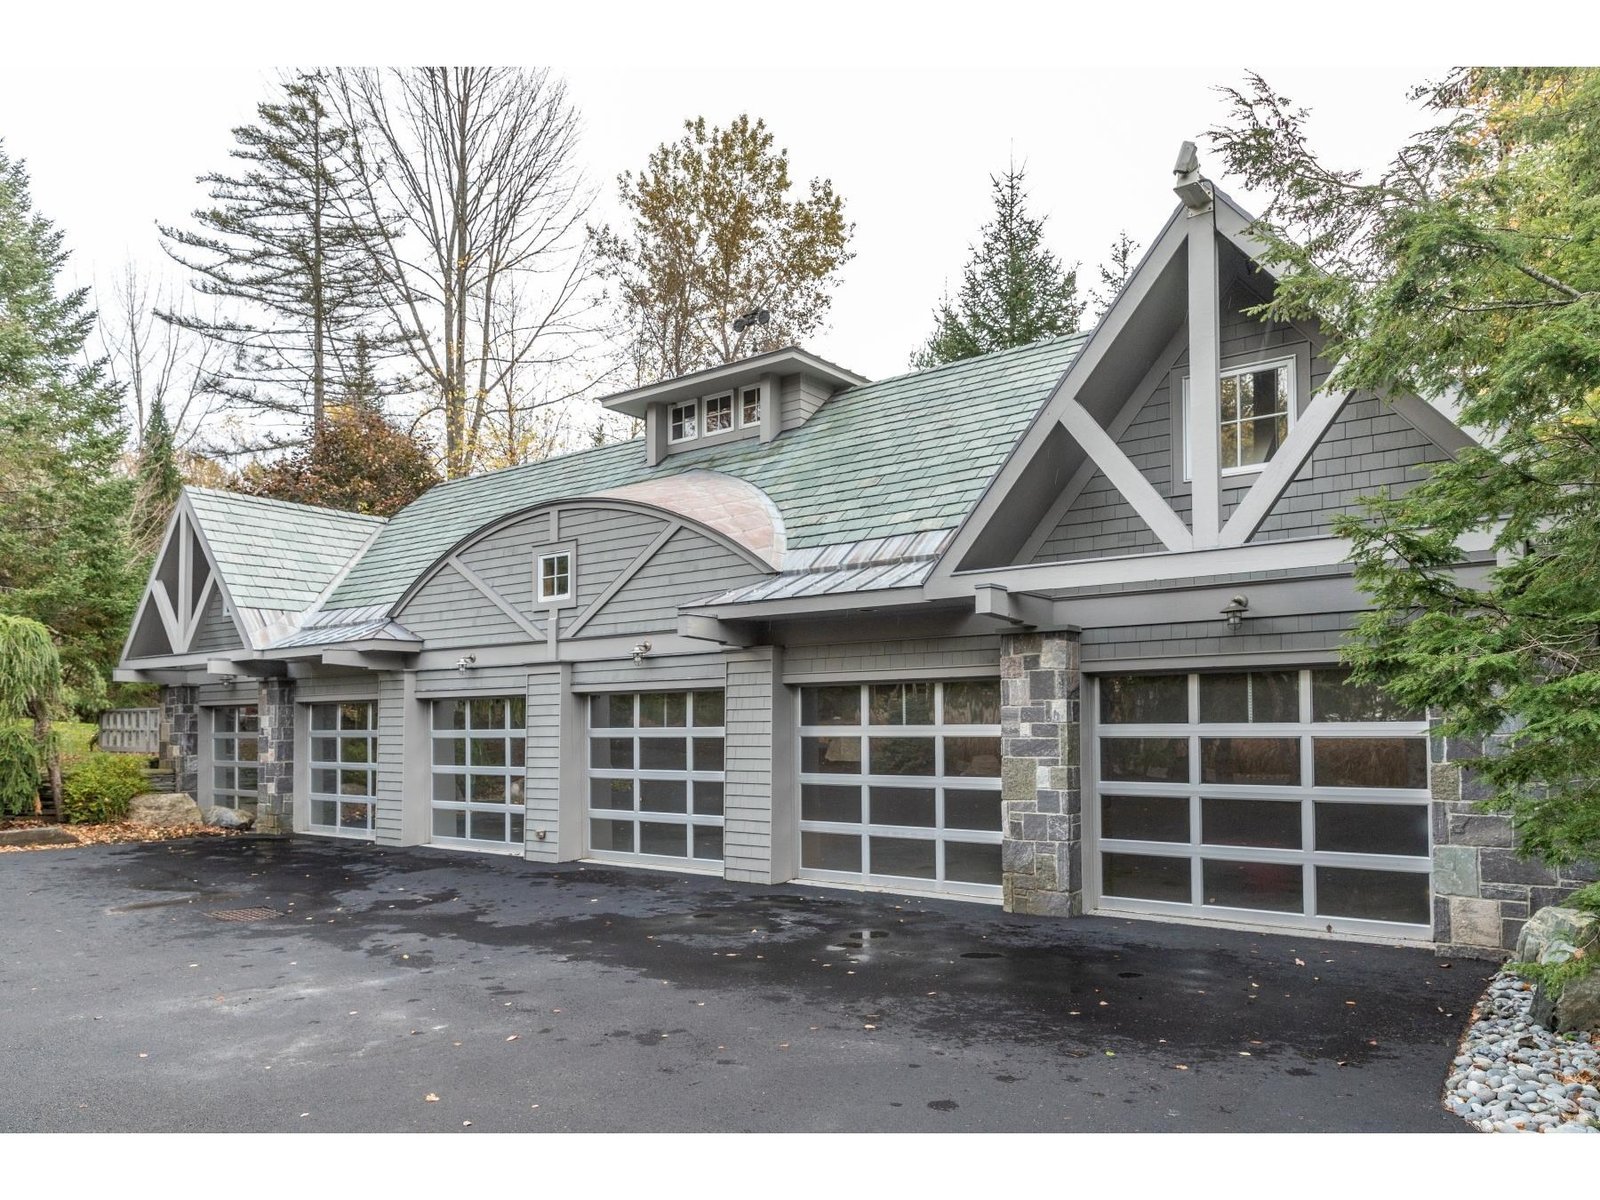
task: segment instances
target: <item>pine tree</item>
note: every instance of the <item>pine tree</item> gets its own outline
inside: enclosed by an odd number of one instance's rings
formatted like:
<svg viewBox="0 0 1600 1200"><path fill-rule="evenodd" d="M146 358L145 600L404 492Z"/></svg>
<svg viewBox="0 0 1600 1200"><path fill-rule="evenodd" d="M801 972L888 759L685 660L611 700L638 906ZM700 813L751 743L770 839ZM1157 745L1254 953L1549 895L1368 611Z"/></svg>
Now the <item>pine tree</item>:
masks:
<svg viewBox="0 0 1600 1200"><path fill-rule="evenodd" d="M214 386L232 402L307 421L313 430L324 417L331 387L378 307L373 266L366 244L377 235L371 223L349 215L352 178L346 156L354 154L350 131L335 120L324 103L319 77L300 73L283 82L281 99L258 105L258 123L233 129L236 146L229 154L246 166L235 174L212 173L201 177L215 204L192 214L199 230L160 226L168 254L197 274L193 286L200 293L243 308L243 315L224 319L163 311L163 318L227 347L229 362L218 370Z"/></svg>
<svg viewBox="0 0 1600 1200"><path fill-rule="evenodd" d="M135 492L133 522L133 543L144 553L155 553L184 481L177 459L173 431L168 420L163 399L158 394L150 400L150 414L143 431L135 472Z"/></svg>
<svg viewBox="0 0 1600 1200"><path fill-rule="evenodd" d="M1593 68L1470 68L1416 90L1437 123L1409 138L1384 170L1368 177L1331 167L1312 152L1303 112L1255 76L1230 95L1232 121L1211 134L1232 171L1271 200L1256 230L1278 285L1264 313L1278 319L1315 318L1331 340L1326 356L1340 364L1326 387L1448 398L1483 443L1462 448L1404 494L1373 497L1364 516L1339 517L1332 530L1351 541L1356 580L1374 599L1345 653L1359 680L1384 684L1401 703L1442 713L1434 734L1489 751L1468 761L1491 808L1511 813L1521 851L1555 864L1600 858L1600 420L1600 69ZM1460 537L1488 532L1499 562L1476 576L1459 574Z"/></svg>
<svg viewBox="0 0 1600 1200"><path fill-rule="evenodd" d="M1085 306L1077 292L1077 267L1066 268L1043 243L1044 218L1032 218L1026 211L1025 170L1012 165L1002 177L991 176L995 218L982 227L980 244L971 248L960 291L954 301L946 294L934 311L934 330L923 347L912 356L911 366L922 369L1077 331Z"/></svg>
<svg viewBox="0 0 1600 1200"><path fill-rule="evenodd" d="M138 569L126 539L132 488L120 465L125 436L117 392L105 383L101 362L88 360L84 347L95 322L83 289L57 293L58 277L66 259L61 232L32 210L27 172L0 149L0 448L0 611L39 621L59 640L68 687L93 693L114 664L138 593Z"/></svg>
<svg viewBox="0 0 1600 1200"><path fill-rule="evenodd" d="M1140 248L1138 242L1124 230L1117 235L1110 248L1107 262L1098 267L1100 282L1091 295L1096 321L1104 316L1131 276L1135 264L1134 259Z"/></svg>

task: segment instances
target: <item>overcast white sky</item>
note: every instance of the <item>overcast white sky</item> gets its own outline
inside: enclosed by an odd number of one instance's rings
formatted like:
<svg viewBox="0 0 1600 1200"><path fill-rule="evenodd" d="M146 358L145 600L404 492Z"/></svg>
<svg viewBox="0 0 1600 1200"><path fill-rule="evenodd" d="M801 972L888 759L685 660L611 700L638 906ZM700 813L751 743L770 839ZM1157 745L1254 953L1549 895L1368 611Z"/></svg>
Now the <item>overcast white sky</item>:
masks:
<svg viewBox="0 0 1600 1200"><path fill-rule="evenodd" d="M231 15L218 6L142 5L85 18L34 18L33 45L63 52L35 55L0 72L0 134L9 155L28 160L36 207L66 231L76 279L108 281L126 258L160 269L155 222L182 222L205 197L194 176L228 166L231 126L250 120L278 66L490 60L548 66L566 79L585 125L581 159L600 192L595 218L615 218L615 179L697 114L721 125L740 111L763 117L789 153L794 177L828 176L845 200L856 256L843 273L828 331L811 340L811 349L873 378L899 372L930 326L930 310L989 214L988 178L1013 156L1027 165L1032 210L1048 216L1047 239L1066 261L1083 260L1086 285L1119 229L1147 245L1173 205L1169 171L1179 145L1224 117L1216 85L1239 83L1248 64L1313 113L1317 142L1340 166L1377 166L1425 119L1405 98L1408 87L1441 73L1453 55L1427 20L1384 5L1341 4L1347 25L1319 32L1278 5L1268 28L1250 30L1252 9L1118 3L1090 16L1061 7L990 3L896 8L818 3L764 9L752 3L659 6L585 5L588 15L553 16L538 6L385 4L380 32L319 5L289 2ZM1520 48L1493 29L1497 58ZM1452 6L1467 29L1475 6ZM454 23L434 33L445 10Z"/></svg>

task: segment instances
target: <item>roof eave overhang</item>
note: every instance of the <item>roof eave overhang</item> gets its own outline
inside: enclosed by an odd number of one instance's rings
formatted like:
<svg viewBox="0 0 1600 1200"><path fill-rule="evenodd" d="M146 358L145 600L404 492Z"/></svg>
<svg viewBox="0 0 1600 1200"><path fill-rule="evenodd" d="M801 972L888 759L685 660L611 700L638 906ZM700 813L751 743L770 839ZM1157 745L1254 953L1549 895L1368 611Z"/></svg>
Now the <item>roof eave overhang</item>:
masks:
<svg viewBox="0 0 1600 1200"><path fill-rule="evenodd" d="M651 404L691 399L764 374L803 374L822 380L836 390L870 383L867 378L828 362L798 347L789 347L765 354L753 356L658 383L601 397L600 402L608 410L642 418Z"/></svg>

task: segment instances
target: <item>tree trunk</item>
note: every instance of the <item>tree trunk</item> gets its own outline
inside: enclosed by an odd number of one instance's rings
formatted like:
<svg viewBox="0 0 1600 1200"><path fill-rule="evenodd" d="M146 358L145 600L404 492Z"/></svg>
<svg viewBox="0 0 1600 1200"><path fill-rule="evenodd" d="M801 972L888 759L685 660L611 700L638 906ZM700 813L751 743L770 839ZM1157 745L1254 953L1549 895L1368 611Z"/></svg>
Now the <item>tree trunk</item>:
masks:
<svg viewBox="0 0 1600 1200"><path fill-rule="evenodd" d="M62 813L62 775L59 755L51 737L51 725L47 708L43 702L36 702L33 706L34 735L40 758L45 765L50 785L55 816L59 819ZM43 814L42 802L36 792L34 803L34 815L38 816Z"/></svg>

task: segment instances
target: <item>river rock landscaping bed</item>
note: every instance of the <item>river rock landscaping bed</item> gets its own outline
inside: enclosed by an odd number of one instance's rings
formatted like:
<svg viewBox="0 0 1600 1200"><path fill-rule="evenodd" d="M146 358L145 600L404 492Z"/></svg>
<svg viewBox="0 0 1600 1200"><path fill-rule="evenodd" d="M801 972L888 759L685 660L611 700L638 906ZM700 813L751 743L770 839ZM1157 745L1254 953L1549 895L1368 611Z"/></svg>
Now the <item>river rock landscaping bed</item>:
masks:
<svg viewBox="0 0 1600 1200"><path fill-rule="evenodd" d="M1494 977L1474 1012L1474 1021L1463 1040L1446 1085L1444 1106L1483 1132L1547 1132L1600 1134L1600 1049L1588 1033L1557 1035L1530 1020L1533 984L1505 970Z"/></svg>

